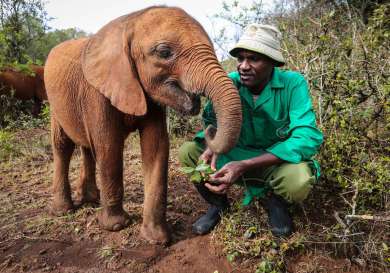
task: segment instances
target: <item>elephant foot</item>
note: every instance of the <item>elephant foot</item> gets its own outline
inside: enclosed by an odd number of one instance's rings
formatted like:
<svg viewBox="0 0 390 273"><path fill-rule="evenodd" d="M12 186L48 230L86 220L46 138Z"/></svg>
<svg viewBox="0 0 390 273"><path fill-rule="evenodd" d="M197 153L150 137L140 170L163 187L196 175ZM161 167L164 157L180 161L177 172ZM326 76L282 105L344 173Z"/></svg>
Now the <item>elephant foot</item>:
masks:
<svg viewBox="0 0 390 273"><path fill-rule="evenodd" d="M95 206L99 205L100 201L100 196L98 188L93 190L87 190L89 191L76 190L75 193L75 205L76 207L80 207L84 205L85 204L89 204L95 207Z"/></svg>
<svg viewBox="0 0 390 273"><path fill-rule="evenodd" d="M131 220L129 215L123 210L122 205L118 205L120 206L113 206L103 207L103 209L102 210L98 212L98 219L100 226L104 229L111 231L118 231L126 227L130 224Z"/></svg>
<svg viewBox="0 0 390 273"><path fill-rule="evenodd" d="M153 244L165 245L170 241L170 237L168 233L168 228L167 230L166 224L160 225L162 224L158 225L146 224L144 223L141 228L140 233L142 237L150 243Z"/></svg>
<svg viewBox="0 0 390 273"><path fill-rule="evenodd" d="M49 209L50 214L54 215L55 216L62 216L68 213L70 213L74 212L74 206L72 201L70 200L58 200L54 199L54 200L51 207Z"/></svg>

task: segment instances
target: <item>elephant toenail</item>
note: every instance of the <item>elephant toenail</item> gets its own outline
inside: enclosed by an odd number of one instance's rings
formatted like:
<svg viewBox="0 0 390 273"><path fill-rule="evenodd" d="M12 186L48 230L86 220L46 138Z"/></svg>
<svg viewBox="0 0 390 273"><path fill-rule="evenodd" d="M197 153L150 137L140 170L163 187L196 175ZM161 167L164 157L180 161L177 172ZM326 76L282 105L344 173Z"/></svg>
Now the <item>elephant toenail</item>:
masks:
<svg viewBox="0 0 390 273"><path fill-rule="evenodd" d="M123 227L119 224L115 224L112 228L113 231L118 231Z"/></svg>

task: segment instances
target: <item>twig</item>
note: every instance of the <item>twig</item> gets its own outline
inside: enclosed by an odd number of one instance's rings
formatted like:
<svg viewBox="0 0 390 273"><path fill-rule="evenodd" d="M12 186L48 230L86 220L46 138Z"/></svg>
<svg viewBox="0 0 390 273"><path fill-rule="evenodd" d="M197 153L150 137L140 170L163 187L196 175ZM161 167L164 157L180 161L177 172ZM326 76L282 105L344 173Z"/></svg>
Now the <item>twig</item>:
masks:
<svg viewBox="0 0 390 273"><path fill-rule="evenodd" d="M321 23L316 21L312 18L309 16L308 15L307 19L312 22L312 23L317 25L320 26L321 26Z"/></svg>
<svg viewBox="0 0 390 273"><path fill-rule="evenodd" d="M355 215L356 211L357 202L357 198L359 191L359 187L357 186L359 186L358 182L354 181L353 184L355 188L355 190L354 194L352 198L352 215Z"/></svg>
<svg viewBox="0 0 390 273"><path fill-rule="evenodd" d="M72 245L72 242L60 240L59 239L55 239L42 237L33 237L27 236L23 234L21 234L17 236L6 240L1 242L0 241L0 245L2 245L8 242L23 239L23 238L26 239L37 241L50 241L62 243L70 245Z"/></svg>
<svg viewBox="0 0 390 273"><path fill-rule="evenodd" d="M383 221L385 222L390 221L390 216L383 216L366 215L347 215L346 214L345 219L352 220L368 220L379 221Z"/></svg>
<svg viewBox="0 0 390 273"><path fill-rule="evenodd" d="M348 244L363 243L367 243L367 241L334 241L328 242L312 241L300 241L303 243L321 244Z"/></svg>
<svg viewBox="0 0 390 273"><path fill-rule="evenodd" d="M22 235L21 238L25 238L30 240L39 241L46 241L51 242L49 241L63 243L65 244L72 245L72 242L68 241L61 240L57 239L48 238L42 237L43 238L37 237L33 237Z"/></svg>
<svg viewBox="0 0 390 273"><path fill-rule="evenodd" d="M346 234L341 235L335 234L336 237L341 238L354 236L361 235L365 234L365 232L360 232L351 234L346 235Z"/></svg>
<svg viewBox="0 0 390 273"><path fill-rule="evenodd" d="M345 231L346 229L346 233L349 233L349 230L347 226L344 222L340 217L338 212L336 210L334 213L334 216L336 220L341 226Z"/></svg>

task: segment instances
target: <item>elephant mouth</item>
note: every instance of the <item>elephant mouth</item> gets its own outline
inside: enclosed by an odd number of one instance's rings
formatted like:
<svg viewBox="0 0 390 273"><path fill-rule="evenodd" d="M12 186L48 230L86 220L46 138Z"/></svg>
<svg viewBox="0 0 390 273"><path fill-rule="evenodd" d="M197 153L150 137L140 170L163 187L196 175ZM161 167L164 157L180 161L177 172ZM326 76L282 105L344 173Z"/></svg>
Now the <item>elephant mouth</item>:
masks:
<svg viewBox="0 0 390 273"><path fill-rule="evenodd" d="M200 110L201 102L199 96L198 96L191 94L189 95L191 103L189 107L188 108L187 114L191 115L195 115L199 114Z"/></svg>
<svg viewBox="0 0 390 273"><path fill-rule="evenodd" d="M169 80L166 83L168 87L172 92L173 93L175 98L173 99L177 102L175 102L168 105L180 113L186 115L195 115L199 114L200 110L201 102L200 97L194 92L190 92L181 87L181 85L176 81Z"/></svg>

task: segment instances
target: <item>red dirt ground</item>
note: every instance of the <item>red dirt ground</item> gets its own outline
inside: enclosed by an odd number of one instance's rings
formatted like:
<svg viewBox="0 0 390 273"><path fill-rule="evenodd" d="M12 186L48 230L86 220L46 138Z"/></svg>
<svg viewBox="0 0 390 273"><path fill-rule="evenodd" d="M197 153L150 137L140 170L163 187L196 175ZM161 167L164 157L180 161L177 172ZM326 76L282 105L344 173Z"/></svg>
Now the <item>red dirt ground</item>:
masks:
<svg viewBox="0 0 390 273"><path fill-rule="evenodd" d="M170 168L167 217L173 240L167 247L150 245L139 238L138 233L141 222L143 195L143 189L141 165L138 143L135 137L129 140L125 153L125 171L124 175L125 187L124 206L134 220L129 227L119 232L109 232L100 229L95 218L96 208L89 207L81 208L73 214L62 217L51 217L47 212L51 197L50 189L52 173L52 160L48 132L44 130L34 130L19 134L22 143L19 148L22 152L14 159L0 161L0 272L66 272L73 273L80 272L97 273L108 272L195 273L251 272L246 268L229 263L220 244L217 244L211 235L195 236L191 233L191 223L205 211L206 206L194 189L178 171L179 166L176 159L177 145L173 145L170 160ZM361 272L345 260L337 260L322 256L308 254L291 258L288 267L289 272ZM73 183L78 176L79 155L75 152L71 167L70 178ZM313 263L307 262L317 258L317 268L309 268Z"/></svg>
<svg viewBox="0 0 390 273"><path fill-rule="evenodd" d="M193 188L177 170L179 166L172 161L170 165L171 171L168 202L168 219L173 239L171 244L166 247L149 245L138 237L138 232L141 222L143 195L142 175L138 144L134 143L134 150L131 154L127 149L125 156L125 207L134 220L129 228L119 232L110 232L99 229L93 208L82 208L73 215L57 218L47 214L47 208L50 203L50 183L52 172L50 149L46 133L38 130L31 135L46 142L46 150L39 154L31 153L32 158L25 159L21 157L12 162L12 166L2 163L0 181L0 253L0 272L157 272L161 273L184 272L192 273L209 272L230 272L232 268L220 248L213 245L209 236L195 236L191 234L191 224L206 208L205 204L197 195ZM77 179L79 157L76 151L73 159L70 177L73 182ZM29 138L30 136L23 135L20 137Z"/></svg>

